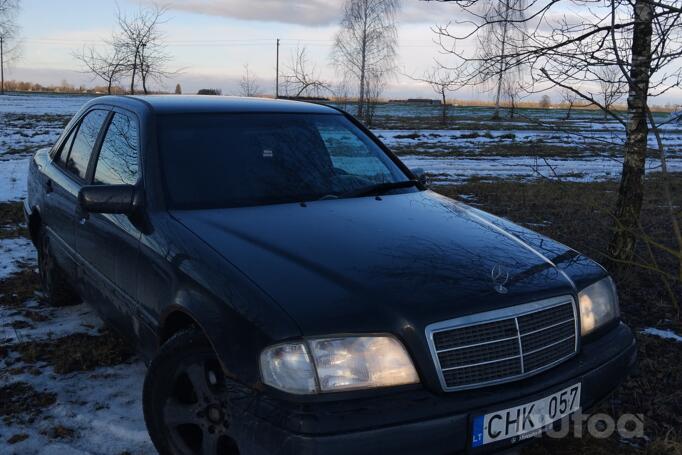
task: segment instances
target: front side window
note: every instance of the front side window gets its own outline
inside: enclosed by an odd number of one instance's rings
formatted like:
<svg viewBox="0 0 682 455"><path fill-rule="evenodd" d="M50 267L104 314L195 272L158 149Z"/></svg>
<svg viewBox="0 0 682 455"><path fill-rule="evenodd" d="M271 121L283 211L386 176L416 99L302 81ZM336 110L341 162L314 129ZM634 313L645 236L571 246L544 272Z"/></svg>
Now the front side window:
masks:
<svg viewBox="0 0 682 455"><path fill-rule="evenodd" d="M65 166L67 162L70 151L72 147L73 142L77 132L78 127L74 127L69 133L68 137L63 143L57 154L56 160L60 165Z"/></svg>
<svg viewBox="0 0 682 455"><path fill-rule="evenodd" d="M159 145L166 190L171 208L219 208L307 201L320 199L345 197L375 185L408 182L408 178L383 150L344 116L335 114L289 114L241 113L237 114L184 114L159 116ZM415 191L412 187L401 191Z"/></svg>
<svg viewBox="0 0 682 455"><path fill-rule="evenodd" d="M139 174L138 160L139 152L139 139L138 128L136 120L126 115L119 113L115 113L104 138L96 166L94 178L94 184L136 184Z"/></svg>
<svg viewBox="0 0 682 455"><path fill-rule="evenodd" d="M70 152L66 161L66 169L83 180L86 176L89 161L100 131L103 124L108 114L108 111L99 110L95 110L88 113L81 122L72 144Z"/></svg>

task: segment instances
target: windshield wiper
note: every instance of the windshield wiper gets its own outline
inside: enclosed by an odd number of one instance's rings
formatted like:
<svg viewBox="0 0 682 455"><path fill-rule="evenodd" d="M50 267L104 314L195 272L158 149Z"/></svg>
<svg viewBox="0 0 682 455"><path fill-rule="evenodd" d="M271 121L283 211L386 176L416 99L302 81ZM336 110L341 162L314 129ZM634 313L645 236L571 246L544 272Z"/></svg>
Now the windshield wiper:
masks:
<svg viewBox="0 0 682 455"><path fill-rule="evenodd" d="M373 195L380 195L394 189L414 187L418 187L420 184L418 180L411 179L403 181L381 183L343 193L338 197L342 198L359 197Z"/></svg>

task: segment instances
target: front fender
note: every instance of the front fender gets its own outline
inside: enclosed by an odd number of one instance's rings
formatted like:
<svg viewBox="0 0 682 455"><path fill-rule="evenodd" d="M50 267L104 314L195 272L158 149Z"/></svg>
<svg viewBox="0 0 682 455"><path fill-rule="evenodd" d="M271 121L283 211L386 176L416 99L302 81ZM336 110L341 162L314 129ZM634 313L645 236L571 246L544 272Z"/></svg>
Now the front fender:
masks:
<svg viewBox="0 0 682 455"><path fill-rule="evenodd" d="M255 304L253 299L263 297L254 295L245 295L249 292L233 292L229 300L216 298L193 284L178 289L172 302L161 316L160 339L162 343L164 335L190 325L196 325L205 335L211 344L227 376L251 388L260 388L259 355L264 348L282 339L299 337L300 333L283 320L278 323L276 312L266 312L262 305Z"/></svg>

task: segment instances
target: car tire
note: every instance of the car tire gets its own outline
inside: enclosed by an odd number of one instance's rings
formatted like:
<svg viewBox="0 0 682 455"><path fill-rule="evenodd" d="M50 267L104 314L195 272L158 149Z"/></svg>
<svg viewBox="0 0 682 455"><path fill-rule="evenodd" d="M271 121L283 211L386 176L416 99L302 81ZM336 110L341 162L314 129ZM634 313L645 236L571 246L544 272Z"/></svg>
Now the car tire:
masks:
<svg viewBox="0 0 682 455"><path fill-rule="evenodd" d="M68 282L65 274L55 261L51 247L50 240L46 230L41 228L39 236L38 249L37 247L39 271L43 292L48 303L52 306L59 307L79 304L82 301L77 293Z"/></svg>
<svg viewBox="0 0 682 455"><path fill-rule="evenodd" d="M218 359L210 344L202 332L196 329L188 329L175 334L162 346L157 356L152 360L145 378L143 392L143 407L145 422L152 441L161 455L174 454L238 454L239 450L232 436L230 425L231 419L225 379Z"/></svg>

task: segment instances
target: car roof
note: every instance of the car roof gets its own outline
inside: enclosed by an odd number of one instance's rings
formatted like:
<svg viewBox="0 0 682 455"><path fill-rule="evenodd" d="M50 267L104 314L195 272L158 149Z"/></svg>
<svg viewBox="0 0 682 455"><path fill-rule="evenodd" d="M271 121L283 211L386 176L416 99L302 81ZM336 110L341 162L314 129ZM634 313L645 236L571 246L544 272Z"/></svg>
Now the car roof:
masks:
<svg viewBox="0 0 682 455"><path fill-rule="evenodd" d="M246 113L250 112L332 114L340 114L333 108L318 104L290 100L244 97L201 95L152 95L136 96L108 96L98 99L99 102L109 102L113 104L121 104L128 105L135 100L144 103L156 113L161 114L204 113Z"/></svg>

